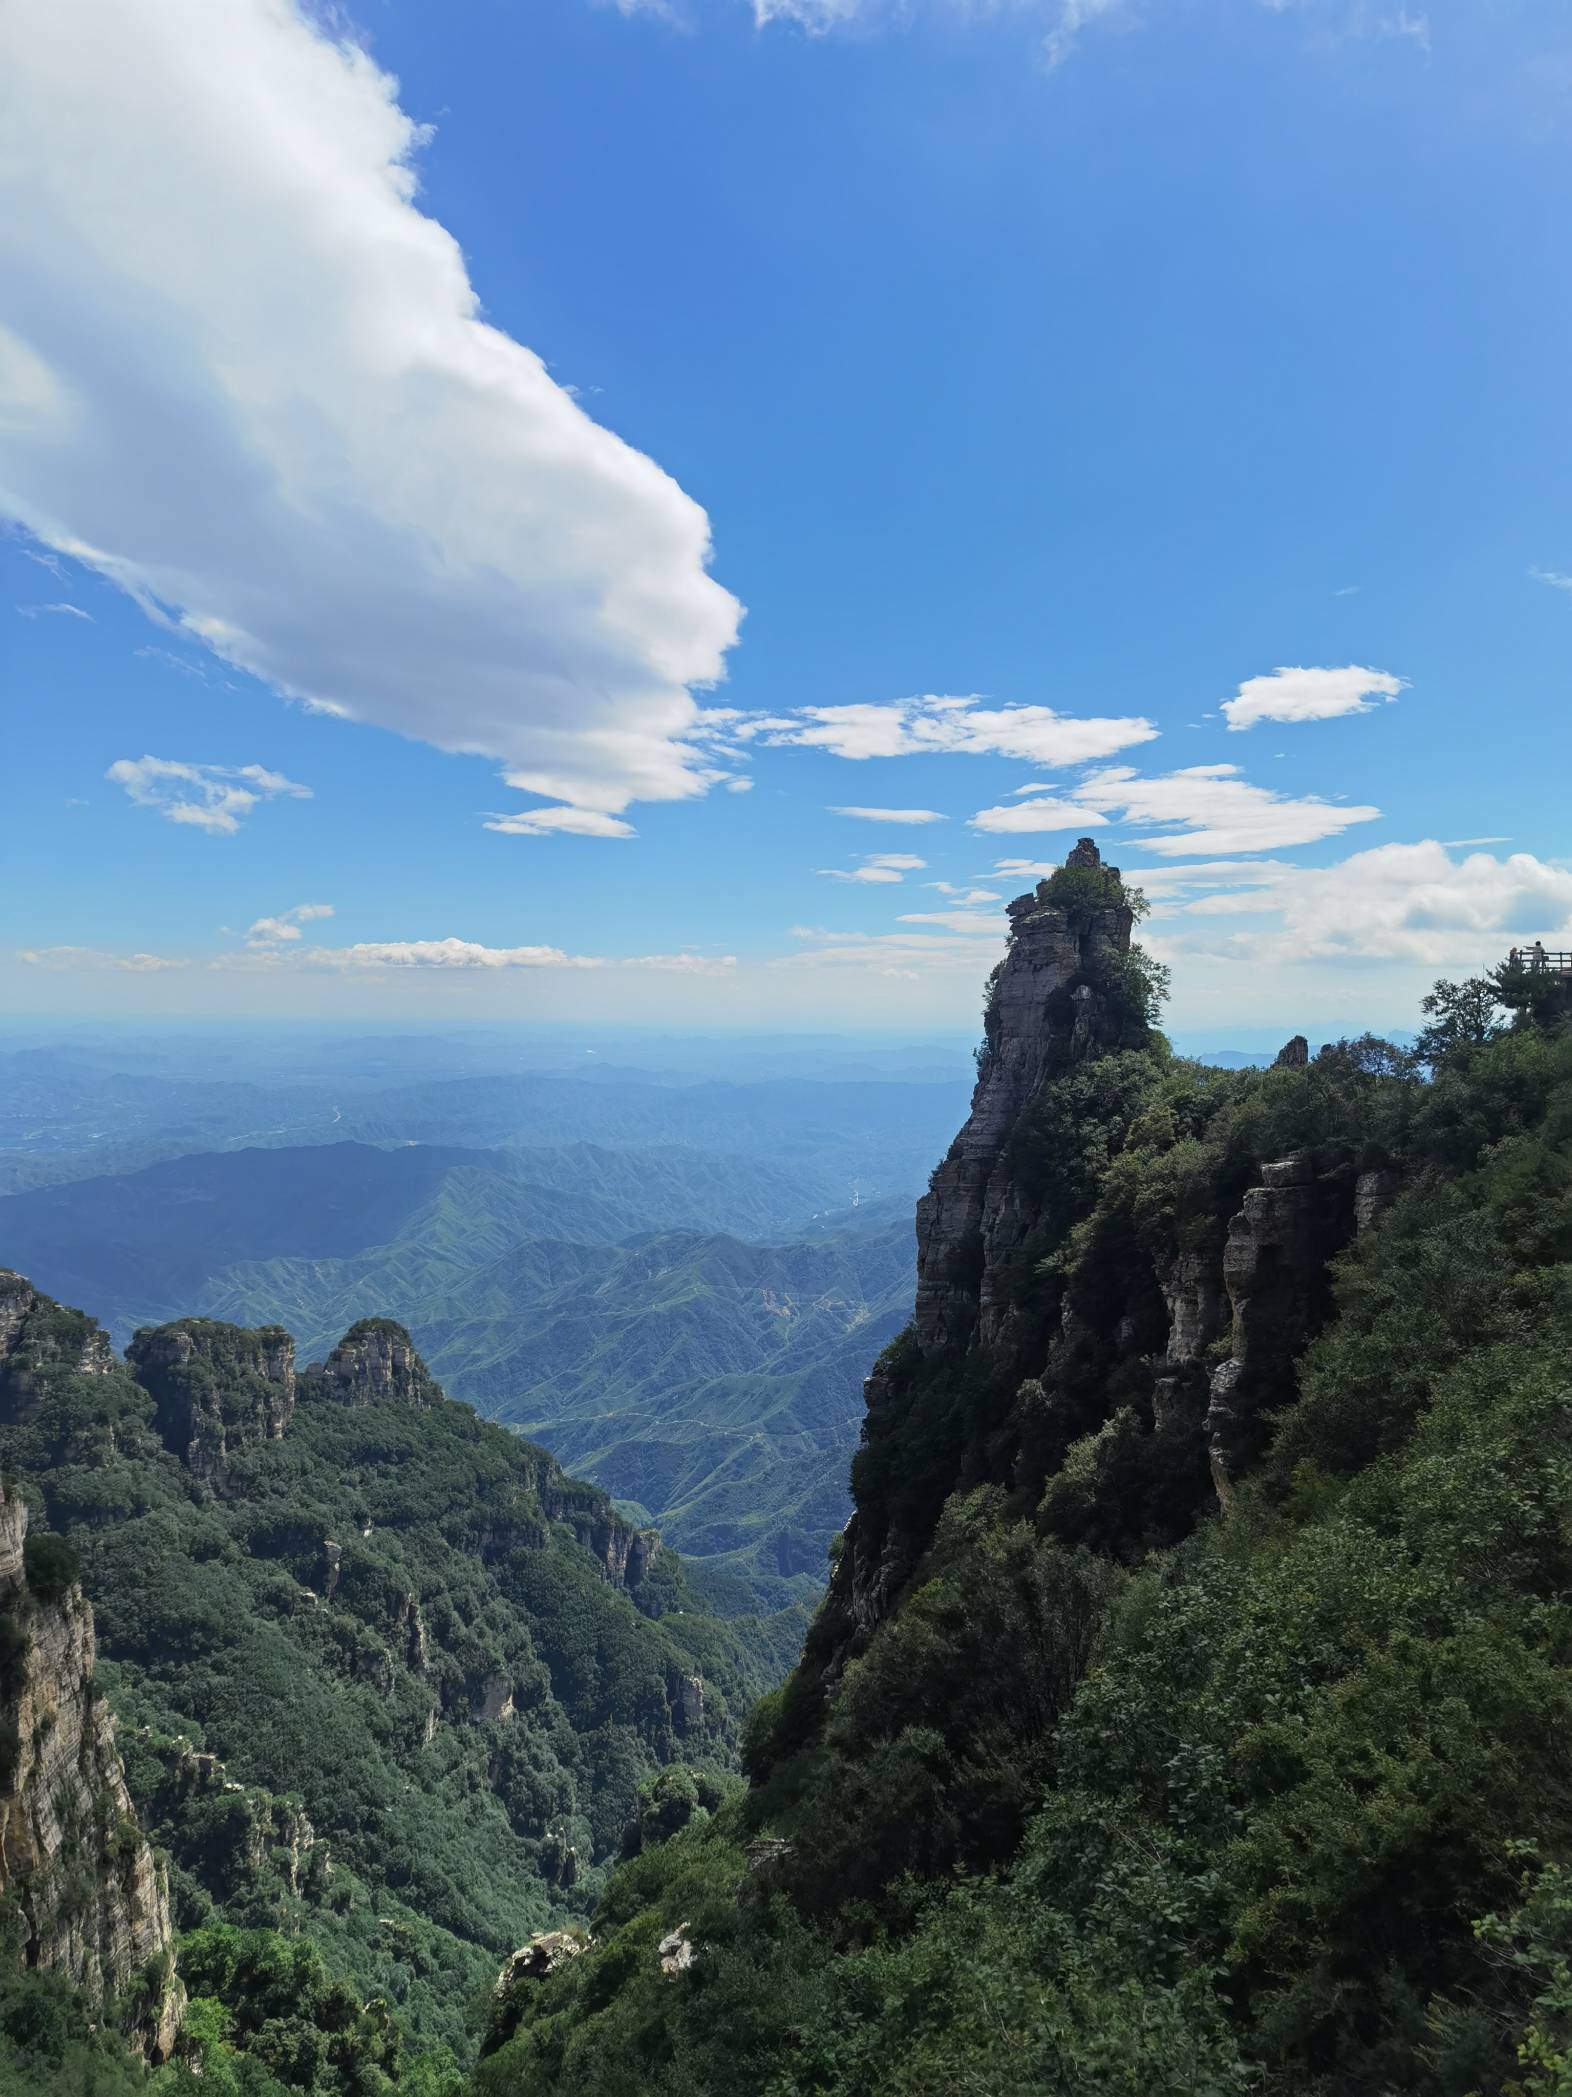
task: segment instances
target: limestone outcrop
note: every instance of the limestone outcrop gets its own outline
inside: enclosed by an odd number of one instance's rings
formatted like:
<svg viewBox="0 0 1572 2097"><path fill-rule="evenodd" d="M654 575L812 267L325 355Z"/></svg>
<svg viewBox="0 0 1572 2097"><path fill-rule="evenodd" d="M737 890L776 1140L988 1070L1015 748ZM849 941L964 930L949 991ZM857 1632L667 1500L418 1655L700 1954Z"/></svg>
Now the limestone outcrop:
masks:
<svg viewBox="0 0 1572 2097"><path fill-rule="evenodd" d="M179 1456L193 1476L215 1493L225 1490L233 1461L246 1447L282 1437L294 1412L297 1396L293 1338L280 1327L243 1329L203 1318L139 1330L126 1353L134 1375L156 1400L155 1423L167 1447Z"/></svg>
<svg viewBox="0 0 1572 2097"><path fill-rule="evenodd" d="M389 1319L365 1319L352 1326L324 1363L311 1369L307 1395L322 1395L345 1405L402 1404L424 1409L440 1401L442 1393L414 1346L407 1330Z"/></svg>
<svg viewBox="0 0 1572 2097"><path fill-rule="evenodd" d="M1234 1475L1260 1438L1265 1410L1290 1396L1292 1364L1324 1314L1329 1286L1327 1262L1354 1234L1354 1180L1346 1166L1319 1174L1312 1154L1303 1152L1263 1165L1260 1185L1249 1190L1230 1224L1222 1259L1222 1274L1232 1312L1232 1352L1211 1374L1205 1423L1212 1476L1220 1502L1228 1504Z"/></svg>
<svg viewBox="0 0 1572 2097"><path fill-rule="evenodd" d="M924 1353L976 1345L995 1349L1006 1336L1012 1313L1005 1275L1010 1256L1031 1231L1037 1216L1009 1158L1009 1138L1050 1070L1085 1055L1098 1045L1115 1045L1120 1029L1102 985L1110 962L1128 953L1133 920L1118 884L1118 868L1103 867L1095 843L1082 838L1065 864L1084 877L1080 893L1052 902L1048 881L1008 904L1009 946L990 988L970 1115L917 1206L918 1273L914 1325Z"/></svg>
<svg viewBox="0 0 1572 2097"><path fill-rule="evenodd" d="M186 2000L173 1965L173 1939L167 1883L135 1819L108 1706L94 1688L95 1639L92 1611L70 1573L62 1548L28 1550L28 1511L20 1496L0 1489L0 1908L10 1906L20 1920L21 1960L27 1968L60 1975L125 2019L134 2042L152 2062L170 2057Z"/></svg>

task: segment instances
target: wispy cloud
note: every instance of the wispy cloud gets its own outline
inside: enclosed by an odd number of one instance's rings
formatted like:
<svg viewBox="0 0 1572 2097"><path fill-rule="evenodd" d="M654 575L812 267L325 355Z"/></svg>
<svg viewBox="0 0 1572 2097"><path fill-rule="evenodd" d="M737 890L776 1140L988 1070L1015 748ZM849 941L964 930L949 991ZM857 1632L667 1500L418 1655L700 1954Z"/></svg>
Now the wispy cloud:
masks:
<svg viewBox="0 0 1572 2097"><path fill-rule="evenodd" d="M1005 757L1056 768L1092 762L1157 737L1159 730L1145 717L1071 716L1041 705L984 706L979 695L929 695L891 701L803 707L788 715L735 717L729 731L741 743L759 738L770 745L818 748L848 760L942 754Z"/></svg>
<svg viewBox="0 0 1572 2097"><path fill-rule="evenodd" d="M1528 573L1531 579L1559 591L1572 592L1572 574L1559 571L1540 568L1536 566L1529 569Z"/></svg>
<svg viewBox="0 0 1572 2097"><path fill-rule="evenodd" d="M48 615L65 615L87 623L95 623L91 614L72 603L65 601L57 601L16 606L17 611L24 617L31 618Z"/></svg>
<svg viewBox="0 0 1572 2097"><path fill-rule="evenodd" d="M251 924L245 935L248 946L264 947L302 940L301 927L306 923L331 918L334 914L334 906L324 903L302 903L275 916L259 918Z"/></svg>
<svg viewBox="0 0 1572 2097"><path fill-rule="evenodd" d="M923 869L928 862L916 855L889 853L862 856L862 863L851 869L820 868L815 870L822 876L839 880L874 885L900 884L907 872Z"/></svg>
<svg viewBox="0 0 1572 2097"><path fill-rule="evenodd" d="M602 810L569 806L558 806L489 816L484 823L485 829L507 835L542 836L567 834L599 838L627 838L636 835L634 827L623 818Z"/></svg>
<svg viewBox="0 0 1572 2097"><path fill-rule="evenodd" d="M972 820L973 827L990 833L1065 832L1114 820L1143 830L1172 823L1180 828L1140 838L1140 848L1166 856L1226 856L1310 843L1379 817L1378 807L1329 801L1317 796L1294 796L1248 783L1235 765L1217 764L1184 768L1164 775L1142 777L1126 766L1092 772L1080 782L1081 802L1029 801L983 809Z"/></svg>
<svg viewBox="0 0 1572 2097"><path fill-rule="evenodd" d="M311 799L312 790L260 765L218 766L182 762L143 755L140 759L119 759L108 768L105 777L123 788L134 804L151 809L173 823L198 828L214 835L233 835L260 801L278 798Z"/></svg>
<svg viewBox="0 0 1572 2097"><path fill-rule="evenodd" d="M1006 929L1002 916L986 934L919 929L875 933L840 933L813 926L792 926L792 937L800 943L798 952L774 958L769 967L790 970L860 970L875 975L912 980L932 974L952 975L961 981L980 981L1003 950Z"/></svg>
<svg viewBox="0 0 1572 2097"><path fill-rule="evenodd" d="M581 956L547 944L503 947L452 937L439 939L360 942L343 946L287 946L274 939L254 942L239 950L206 957L140 953L123 955L77 945L18 950L18 960L54 972L116 970L143 973L200 968L224 973L251 972L277 976L287 971L355 973L395 973L413 971L490 973L541 969L573 971L625 970L712 977L730 976L738 966L736 956L678 952L623 956ZM325 906L301 906L307 915L332 914Z"/></svg>
<svg viewBox="0 0 1572 2097"><path fill-rule="evenodd" d="M18 950L18 958L26 964L53 972L86 971L126 971L138 973L154 973L189 966L185 959L145 953L120 954L81 946L58 945L44 948Z"/></svg>
<svg viewBox="0 0 1572 2097"><path fill-rule="evenodd" d="M859 806L831 806L829 812L865 821L892 824L927 825L948 820L939 812L923 808L894 808Z"/></svg>

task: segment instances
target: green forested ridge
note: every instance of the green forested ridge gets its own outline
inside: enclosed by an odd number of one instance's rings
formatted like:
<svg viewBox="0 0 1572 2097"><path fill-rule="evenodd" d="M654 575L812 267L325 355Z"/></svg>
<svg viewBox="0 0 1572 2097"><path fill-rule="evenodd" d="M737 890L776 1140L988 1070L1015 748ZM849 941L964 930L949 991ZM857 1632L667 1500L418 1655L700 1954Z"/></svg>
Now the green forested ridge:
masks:
<svg viewBox="0 0 1572 2097"><path fill-rule="evenodd" d="M336 1265L282 1260L236 1270L212 1307L230 1317L291 1322L309 1353L365 1305L400 1299L408 1324L443 1381L479 1409L547 1442L563 1463L634 1506L701 1570L707 1593L727 1584L747 1607L815 1599L822 1582L826 1545L845 1517L845 1467L856 1438L866 1366L908 1316L913 1268L910 1220L778 1247L695 1233L657 1235L619 1246L574 1246L535 1239L469 1271L413 1272L430 1253L414 1236L371 1257Z"/></svg>
<svg viewBox="0 0 1572 2097"><path fill-rule="evenodd" d="M198 1313L246 1325L281 1323L298 1337L303 1358L321 1354L361 1315L396 1314L453 1394L545 1441L565 1462L635 1508L703 1567L705 1591L735 1609L774 1609L817 1596L827 1543L845 1517L845 1465L855 1442L866 1366L908 1313L913 1269L909 1198L881 1225L853 1210L801 1243L759 1244L716 1233L718 1222L750 1230L808 1210L812 1175L669 1148L616 1154L583 1144L547 1154L339 1145L203 1155L0 1200L0 1243L52 1293L105 1308L119 1340L140 1320ZM669 1228L705 1214L705 1232Z"/></svg>
<svg viewBox="0 0 1572 2097"><path fill-rule="evenodd" d="M388 2090L470 2097L1153 2097L1568 2097L1572 2046L1572 1033L1550 1013L1507 1027L1497 984L1438 987L1417 1057L1368 1039L1330 1046L1303 1066L1227 1073L1173 1060L1160 1038L1057 1059L1011 1136L1008 1170L1039 1225L1009 1263L1009 1351L923 1354L908 1333L884 1350L853 1478L858 1512L796 1674L755 1706L744 1736L745 1793L676 1721L693 1707L661 1676L670 1739L652 1754L635 1693L616 1868L546 1898L537 1931L594 1893L588 1934L557 1934L490 1999L491 2038L477 2067L459 2070L432 2042L457 2031L451 1903L506 1895L481 1854L457 1887L439 1870L453 1784L483 1814L512 1779L464 1758L473 1739L528 1744L543 1719L440 1728L433 1763L378 1735L410 1702L409 1540L438 1533L488 1573L489 1470L543 1460L460 1411L324 1405L309 1383L282 1439L239 1449L220 1495L143 1499L150 1399L123 1375L33 1375L8 1463L66 1482L59 1510L106 1621L124 1607L147 1656L108 1664L138 1800L174 1860L194 1998L184 2061L152 2078L263 2097ZM1386 1202L1303 1289L1312 1337L1281 1369L1273 1408L1235 1423L1224 1517L1202 1435L1162 1424L1164 1319L1154 1277L1220 1262L1231 1219L1270 1161L1344 1214L1358 1184ZM232 1664L257 1672L281 1630L331 1693L304 1725L364 1725L316 1766L301 1728L287 1742L344 1827L325 1880L296 1818L304 1785L257 1781L219 1737ZM509 1554L504 1603L524 1594L532 1646L580 1744L613 1603L638 1641L727 1633L675 1613L658 1558L639 1613L602 1576L553 1614ZM44 2091L147 2086L47 1983L0 1990L0 2043ZM392 1797L391 1827L419 1826L402 1884L364 1875L368 1830ZM236 1654L189 1598L236 1573L252 1634ZM236 1334L224 1378L236 1429L265 1412L265 1379ZM204 1742L173 1740L162 1706L204 1684L220 1717ZM458 1585L451 1638L496 1632L493 1588ZM689 1644L686 1663L741 1708L746 1670ZM116 1547L151 1519L177 1539L166 1588L156 1548L117 1562ZM534 1572L585 1565L543 1508ZM78 1361L82 1322L50 1307L43 1353ZM303 1604L301 1583L326 1591L325 1536L342 1544L331 1599ZM465 1457L415 1433L458 1414ZM542 1472L570 1525L589 1495ZM259 1675L288 1727L295 1682ZM550 1822L529 1868L561 1874ZM394 1495L412 1510L389 1564ZM467 1708L490 1685L460 1659ZM330 1506L318 1496L326 1473L354 1485ZM176 1608L201 1631L172 1652Z"/></svg>
<svg viewBox="0 0 1572 2097"><path fill-rule="evenodd" d="M137 1336L137 1376L112 1360L90 1321L8 1278L3 1309L19 1318L0 1369L0 1464L74 1550L98 1623L101 1682L117 1711L129 1783L146 1831L170 1856L177 1927L259 1929L310 1942L338 1994L322 2014L344 2020L344 1990L399 2028L382 2049L468 2048L475 2004L506 1954L532 1932L585 1912L622 1840L641 1782L675 1759L719 1774L734 1766L737 1724L770 1670L689 1597L674 1553L654 1553L593 1488L566 1477L546 1453L426 1390L417 1364L400 1400L342 1404L321 1379L301 1376L290 1416L280 1366L287 1335L196 1320ZM324 2056L303 2080L274 2063L281 2084L338 2093L385 2086ZM17 2013L50 2024L45 1990ZM309 2065L317 2041L298 2031L287 2039ZM221 1989L226 2015L243 2018L245 2005Z"/></svg>
<svg viewBox="0 0 1572 2097"><path fill-rule="evenodd" d="M1418 1060L1371 1041L1334 1045L1302 1067L1225 1074L1170 1060L1161 1041L1053 1071L1016 1133L1013 1170L1037 1177L1045 1225L1011 1284L1040 1353L1031 1377L972 1355L923 1359L906 1338L886 1353L855 1478L859 1552L874 1538L897 1599L867 1640L839 1574L797 1672L749 1724L749 1794L641 1852L611 1879L586 1953L523 1991L476 2076L481 2097L950 2096L1403 2092L1563 2097L1572 2087L1572 1375L1572 1032L1548 1019L1507 1030L1491 987L1439 986ZM1152 1340L1129 1322L1129 1278L1188 1249L1212 1252L1262 1162L1308 1152L1323 1185L1355 1170L1392 1172L1397 1199L1332 1262L1326 1315L1276 1413L1242 1444L1230 1513L1219 1520L1203 1449L1154 1426ZM685 1972L663 1973L656 1945L678 1929L696 1952Z"/></svg>

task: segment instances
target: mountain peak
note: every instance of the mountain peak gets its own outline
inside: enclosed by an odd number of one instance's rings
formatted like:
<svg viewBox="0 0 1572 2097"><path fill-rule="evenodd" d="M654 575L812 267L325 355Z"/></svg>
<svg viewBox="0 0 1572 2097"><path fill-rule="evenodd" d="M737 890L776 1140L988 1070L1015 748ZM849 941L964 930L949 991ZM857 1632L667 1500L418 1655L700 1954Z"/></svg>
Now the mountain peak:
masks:
<svg viewBox="0 0 1572 2097"><path fill-rule="evenodd" d="M313 1364L313 1382L321 1385L325 1394L340 1403L355 1406L390 1403L425 1409L440 1401L442 1393L413 1344L407 1329L389 1318L367 1318L353 1324L319 1369Z"/></svg>
<svg viewBox="0 0 1572 2097"><path fill-rule="evenodd" d="M918 1205L917 1336L925 1352L994 1339L999 1311L993 1281L1024 1229L1006 1154L1010 1132L1049 1072L1104 1049L1144 1044L1149 1031L1146 1004L1129 978L1130 941L1140 899L1125 888L1118 869L1104 863L1093 839L1081 838L1060 869L1008 905L1009 945L989 984L977 1081L969 1116Z"/></svg>

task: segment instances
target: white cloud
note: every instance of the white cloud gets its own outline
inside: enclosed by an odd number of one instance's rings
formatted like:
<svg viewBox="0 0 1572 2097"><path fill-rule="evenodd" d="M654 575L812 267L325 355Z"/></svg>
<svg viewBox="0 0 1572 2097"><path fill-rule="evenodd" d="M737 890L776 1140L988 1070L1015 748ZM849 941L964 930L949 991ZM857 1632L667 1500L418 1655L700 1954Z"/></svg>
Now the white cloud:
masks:
<svg viewBox="0 0 1572 2097"><path fill-rule="evenodd" d="M755 783L751 777L740 776L729 779L724 782L725 790L734 794L742 794L753 790Z"/></svg>
<svg viewBox="0 0 1572 2097"><path fill-rule="evenodd" d="M89 623L95 623L89 613L70 602L60 601L16 606L22 616L30 618L51 614L64 615Z"/></svg>
<svg viewBox="0 0 1572 2097"><path fill-rule="evenodd" d="M946 911L910 913L902 913L897 920L900 924L937 925L955 932L987 933L997 929L997 914L962 908Z"/></svg>
<svg viewBox="0 0 1572 2097"><path fill-rule="evenodd" d="M1081 831L1110 820L1105 810L1051 797L981 810L971 820L972 827L998 834L1064 831Z"/></svg>
<svg viewBox="0 0 1572 2097"><path fill-rule="evenodd" d="M586 812L616 816L631 801L700 795L719 778L694 690L721 678L741 607L710 575L707 515L654 463L589 417L534 353L483 320L457 243L417 206L413 161L424 135L396 103L396 83L360 48L335 42L294 0L220 0L129 9L119 0L9 9L0 77L0 255L9 312L0 344L0 507L39 540L113 580L164 621L296 700L454 750L499 760L512 786Z"/></svg>
<svg viewBox="0 0 1572 2097"><path fill-rule="evenodd" d="M887 853L863 856L863 863L852 869L820 868L816 870L821 876L866 884L883 885L900 883L907 872L923 869L928 862L911 854Z"/></svg>
<svg viewBox="0 0 1572 2097"><path fill-rule="evenodd" d="M828 811L852 818L878 823L924 825L945 821L947 817L938 812L921 808L887 808L860 806L832 806Z"/></svg>
<svg viewBox="0 0 1572 2097"><path fill-rule="evenodd" d="M1532 567L1528 572L1531 578L1547 586L1561 591L1572 592L1572 574Z"/></svg>
<svg viewBox="0 0 1572 2097"><path fill-rule="evenodd" d="M248 947L209 958L144 954L121 955L72 945L21 951L18 958L31 965L52 970L123 970L149 972L198 966L222 972L251 971L273 974L285 969L349 973L398 971L633 970L715 977L732 975L738 964L735 956L684 952L626 956L579 956L550 945L492 946L455 937L433 940L361 942L341 947L280 945L299 936L290 922L332 916L330 905L303 905L277 919L261 919L247 933Z"/></svg>
<svg viewBox="0 0 1572 2097"><path fill-rule="evenodd" d="M1150 904L1158 907L1171 902L1184 902L1197 891L1248 888L1268 885L1299 870L1290 862L1268 859L1211 861L1146 868L1139 867L1124 869L1124 877L1131 885L1140 888Z"/></svg>
<svg viewBox="0 0 1572 2097"><path fill-rule="evenodd" d="M1243 732L1261 721L1298 722L1330 719L1370 711L1375 698L1391 701L1408 686L1405 680L1389 673L1359 666L1316 668L1282 666L1269 673L1243 680L1235 697L1221 703L1230 732Z"/></svg>
<svg viewBox="0 0 1572 2097"><path fill-rule="evenodd" d="M867 0L751 0L755 24L762 28L775 21L791 22L811 36L822 35L834 28L851 22L872 11Z"/></svg>
<svg viewBox="0 0 1572 2097"><path fill-rule="evenodd" d="M1234 935L1235 951L1263 962L1337 961L1412 962L1438 969L1480 968L1502 959L1507 945L1546 935L1554 945L1572 936L1572 869L1519 852L1500 859L1480 851L1455 860L1438 840L1373 847L1324 869L1285 868L1263 887L1240 894L1227 891L1195 899L1184 914L1199 918L1274 912L1279 924Z"/></svg>
<svg viewBox="0 0 1572 2097"><path fill-rule="evenodd" d="M332 904L306 903L291 908L276 916L259 918L247 930L245 938L251 946L265 946L301 940L301 927L304 923L330 918L335 914Z"/></svg>
<svg viewBox="0 0 1572 2097"><path fill-rule="evenodd" d="M986 936L924 930L894 931L877 934L833 932L819 927L792 926L792 937L802 943L800 951L774 959L769 965L772 969L872 969L881 974L954 974L980 982L1004 949L1006 927L1001 916Z"/></svg>
<svg viewBox="0 0 1572 2097"><path fill-rule="evenodd" d="M736 969L736 957L678 953L615 957L576 955L546 944L502 948L450 937L439 940L364 942L341 948L319 947L305 950L299 958L306 964L343 970L433 969L444 970L506 970L548 968L575 970L628 969L695 975L728 975Z"/></svg>
<svg viewBox="0 0 1572 2097"><path fill-rule="evenodd" d="M491 816L483 823L486 829L508 835L532 835L572 834L603 838L625 838L637 835L634 827L620 817L601 810L569 806L556 806Z"/></svg>
<svg viewBox="0 0 1572 2097"><path fill-rule="evenodd" d="M1056 68L1071 55L1082 32L1088 24L1117 11L1123 5L1123 0L1062 0L1057 20L1046 36L1043 47L1044 58L1049 68Z"/></svg>
<svg viewBox="0 0 1572 2097"><path fill-rule="evenodd" d="M79 946L61 945L46 948L19 950L18 957L24 964L52 971L107 970L149 973L186 967L188 963L183 959L145 953L119 954Z"/></svg>
<svg viewBox="0 0 1572 2097"><path fill-rule="evenodd" d="M1316 796L1296 797L1247 783L1234 765L1212 763L1145 778L1127 767L1112 767L1087 775L1078 788L1088 805L1082 809L1060 802L1027 802L984 809L971 819L974 827L987 832L1060 831L1109 820L1140 827L1176 823L1180 830L1139 839L1140 849L1166 856L1232 855L1315 842L1381 815L1378 807L1331 802Z"/></svg>
<svg viewBox="0 0 1572 2097"><path fill-rule="evenodd" d="M944 880L934 880L923 884L923 886L954 899L962 905L974 905L999 902L1003 900L997 892L983 887L964 888Z"/></svg>
<svg viewBox="0 0 1572 2097"><path fill-rule="evenodd" d="M601 964L587 957L571 957L558 947L533 945L499 948L453 937L434 940L363 942L340 948L318 947L307 950L300 958L311 964L349 970L411 968L462 969L506 969L548 967L594 967Z"/></svg>
<svg viewBox="0 0 1572 2097"><path fill-rule="evenodd" d="M746 717L729 731L741 741L760 736L771 745L816 747L850 760L928 754L1002 756L1054 767L1092 762L1157 737L1159 729L1145 717L1076 717L1039 705L982 706L975 695L925 695L886 702L804 707L787 716Z"/></svg>
<svg viewBox="0 0 1572 2097"><path fill-rule="evenodd" d="M203 829L212 834L234 834L259 801L280 797L311 799L313 791L259 765L228 767L188 763L145 756L139 759L119 759L108 768L105 777L122 787L136 805L154 809L171 822Z"/></svg>

